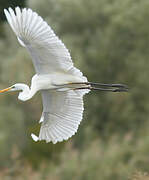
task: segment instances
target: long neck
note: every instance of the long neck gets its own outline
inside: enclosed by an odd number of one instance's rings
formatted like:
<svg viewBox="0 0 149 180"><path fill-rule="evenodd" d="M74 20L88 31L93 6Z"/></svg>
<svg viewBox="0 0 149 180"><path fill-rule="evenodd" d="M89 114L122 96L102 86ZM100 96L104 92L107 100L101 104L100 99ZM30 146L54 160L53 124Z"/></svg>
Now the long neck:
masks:
<svg viewBox="0 0 149 180"><path fill-rule="evenodd" d="M35 88L31 88L31 89L25 84L21 84L20 90L21 89L22 90L19 94L18 99L24 101L26 101L32 98L36 92L36 89Z"/></svg>

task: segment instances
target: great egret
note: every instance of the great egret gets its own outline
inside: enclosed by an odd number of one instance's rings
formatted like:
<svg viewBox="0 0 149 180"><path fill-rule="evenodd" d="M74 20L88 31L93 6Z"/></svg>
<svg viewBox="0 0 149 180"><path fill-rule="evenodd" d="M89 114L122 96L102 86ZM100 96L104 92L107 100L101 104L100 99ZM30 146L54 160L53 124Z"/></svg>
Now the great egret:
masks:
<svg viewBox="0 0 149 180"><path fill-rule="evenodd" d="M42 123L39 135L39 137L31 133L32 138L36 141L44 140L48 142L52 141L54 144L61 141L66 140L76 133L81 120L82 120L83 108L83 95L87 93L91 90L110 91L115 92L126 91L128 90L127 86L120 84L112 84L92 83L88 82L86 77L76 68L73 65L69 51L67 49L60 39L56 36L51 28L43 19L30 9L25 8L21 10L19 7L15 7L15 11L10 8L4 10L6 17L20 44L26 48L31 56L36 73L37 74L33 76L30 89L26 84L18 83L8 88L1 90L0 93L4 92L13 91L20 91L18 98L23 101L28 100L33 97L36 92L40 91L42 95L43 105L43 112L39 122Z"/></svg>

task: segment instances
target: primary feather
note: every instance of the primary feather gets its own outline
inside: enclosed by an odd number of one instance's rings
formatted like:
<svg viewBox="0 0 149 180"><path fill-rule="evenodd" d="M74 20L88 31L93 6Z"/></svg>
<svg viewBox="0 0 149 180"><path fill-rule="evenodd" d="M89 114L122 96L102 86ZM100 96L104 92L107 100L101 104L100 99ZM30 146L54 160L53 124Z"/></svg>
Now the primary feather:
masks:
<svg viewBox="0 0 149 180"><path fill-rule="evenodd" d="M9 23L16 35L21 45L25 46L28 50L32 58L35 69L37 74L46 74L60 70L67 71L73 67L73 65L69 51L67 49L60 39L57 37L51 28L43 19L30 9L23 9L22 12L18 6L15 10L16 14L14 12L10 7L8 12L6 9L4 11L6 16Z"/></svg>
<svg viewBox="0 0 149 180"><path fill-rule="evenodd" d="M22 46L26 47L30 54L37 74L39 75L52 74L57 72L61 72L69 74L76 76L81 77L82 82L87 81L87 78L83 76L82 72L73 66L73 63L71 59L70 54L63 43L61 41L54 33L50 26L36 13L31 10L25 8L22 10L18 7L16 7L15 12L10 8L8 10L4 10L5 14L10 25L17 37L19 42ZM62 91L59 92L51 90L42 90L43 112L40 120L41 126L39 137L31 133L32 138L36 141L41 140L46 140L47 143L51 141L54 143L60 142L69 138L76 133L81 120L82 120L83 108L83 95L89 92L89 90L75 91L76 90Z"/></svg>

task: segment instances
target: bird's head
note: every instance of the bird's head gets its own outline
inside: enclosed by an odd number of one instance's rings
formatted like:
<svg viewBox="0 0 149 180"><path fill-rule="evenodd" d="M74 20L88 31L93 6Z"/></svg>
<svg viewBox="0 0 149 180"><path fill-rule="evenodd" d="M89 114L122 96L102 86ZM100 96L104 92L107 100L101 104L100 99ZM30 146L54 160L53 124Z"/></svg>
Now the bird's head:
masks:
<svg viewBox="0 0 149 180"><path fill-rule="evenodd" d="M9 87L2 90L0 90L0 93L8 92L13 91L20 91L29 90L29 88L26 84L18 83L16 84L15 84Z"/></svg>
<svg viewBox="0 0 149 180"><path fill-rule="evenodd" d="M5 89L1 90L0 89L0 93L8 92L13 91L20 91L18 98L20 100L24 101L28 100L34 95L36 91L34 93L34 90L31 94L30 91L30 87L29 89L28 85L22 83L18 83L16 84L15 84Z"/></svg>

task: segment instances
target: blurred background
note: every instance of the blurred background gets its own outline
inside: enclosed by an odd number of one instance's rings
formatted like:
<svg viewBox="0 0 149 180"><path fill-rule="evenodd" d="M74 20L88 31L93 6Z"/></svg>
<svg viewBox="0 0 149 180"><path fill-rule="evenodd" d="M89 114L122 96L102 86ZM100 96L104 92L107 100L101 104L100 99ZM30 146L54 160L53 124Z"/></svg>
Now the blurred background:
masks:
<svg viewBox="0 0 149 180"><path fill-rule="evenodd" d="M17 97L18 93L12 93L0 95L0 179L5 180L22 180L26 179L31 180L121 180L131 179L136 180L148 179L149 166L149 80L149 1L145 0L64 0L0 0L0 89L5 88L18 82L22 82L30 85L30 81L35 72L30 58L26 50L20 46L14 34L6 21L3 11L4 8L19 6L22 7L30 7L45 19L56 33L62 40L70 51L71 55L76 67L80 69L88 78L89 81L108 83L124 83L131 87L130 93L114 93L92 92L88 94L84 97L85 105L84 117L77 134L67 141L54 145L51 143L40 142L36 143L31 140L30 133L38 134L40 126L38 123L42 110L42 104L39 92L30 101L24 102L18 101Z"/></svg>

